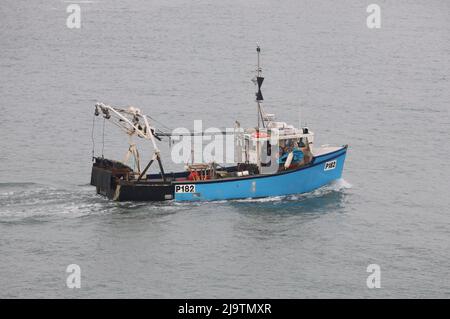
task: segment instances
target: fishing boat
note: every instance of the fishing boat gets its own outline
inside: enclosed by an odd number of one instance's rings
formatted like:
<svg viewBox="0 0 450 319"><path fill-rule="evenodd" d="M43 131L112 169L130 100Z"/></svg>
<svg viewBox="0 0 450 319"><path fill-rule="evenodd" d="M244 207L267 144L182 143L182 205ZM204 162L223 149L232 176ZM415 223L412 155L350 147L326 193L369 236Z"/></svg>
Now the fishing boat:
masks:
<svg viewBox="0 0 450 319"><path fill-rule="evenodd" d="M165 132L153 125L153 118L142 113L140 109L135 107L120 108L96 102L94 116L100 116L118 126L129 138L129 148L123 161L112 160L99 156L94 156L90 184L96 187L97 193L116 201L207 201L280 196L310 192L342 177L348 145L335 146L323 145L319 147L314 145L314 133L306 126L298 128L281 121L277 121L274 114L266 113L262 106L263 98L261 87L264 79L260 65L260 47L257 46L257 68L254 82L257 87L256 98L257 126L249 128L241 128L237 120L233 128L234 152L235 162L231 165L222 165L214 161L196 163L193 159L185 164L185 171L167 173L164 169L163 161L158 144L163 138L170 138L177 134L170 132ZM146 165L141 169L141 161L134 137L138 137L148 141L153 149L153 154ZM148 173L152 164L158 166L158 173ZM127 164L132 161L134 168Z"/></svg>

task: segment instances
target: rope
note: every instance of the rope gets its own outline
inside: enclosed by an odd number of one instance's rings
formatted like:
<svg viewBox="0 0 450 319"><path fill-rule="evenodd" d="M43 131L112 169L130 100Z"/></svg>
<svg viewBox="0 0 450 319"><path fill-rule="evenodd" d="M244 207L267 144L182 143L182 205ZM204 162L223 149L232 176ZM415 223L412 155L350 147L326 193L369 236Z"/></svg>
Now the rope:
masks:
<svg viewBox="0 0 450 319"><path fill-rule="evenodd" d="M95 141L94 137L95 121L95 114L93 115L92 128L91 136L92 142L92 161L94 161L95 153Z"/></svg>
<svg viewBox="0 0 450 319"><path fill-rule="evenodd" d="M103 125L102 140L102 158L104 158L104 141L105 125L105 118L103 118Z"/></svg>
<svg viewBox="0 0 450 319"><path fill-rule="evenodd" d="M151 120L160 125L169 131L171 131L173 130L161 122L152 117L148 115L146 116L149 117Z"/></svg>

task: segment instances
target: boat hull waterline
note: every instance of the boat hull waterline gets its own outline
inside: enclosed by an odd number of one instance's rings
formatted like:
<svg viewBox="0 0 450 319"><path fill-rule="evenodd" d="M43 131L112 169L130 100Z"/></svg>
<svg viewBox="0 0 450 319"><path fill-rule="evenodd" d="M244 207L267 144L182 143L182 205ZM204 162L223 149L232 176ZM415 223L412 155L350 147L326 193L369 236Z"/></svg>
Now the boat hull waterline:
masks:
<svg viewBox="0 0 450 319"><path fill-rule="evenodd" d="M97 187L97 193L104 195L116 201L162 201L166 200L185 201L208 201L271 197L307 193L326 185L341 178L347 151L347 146L343 146L338 150L316 156L309 165L292 170L283 171L267 175L261 174L257 175L213 180L190 181L186 180L182 181L173 180L164 182L131 183L123 180L117 180L111 170L93 167L91 179L91 184Z"/></svg>

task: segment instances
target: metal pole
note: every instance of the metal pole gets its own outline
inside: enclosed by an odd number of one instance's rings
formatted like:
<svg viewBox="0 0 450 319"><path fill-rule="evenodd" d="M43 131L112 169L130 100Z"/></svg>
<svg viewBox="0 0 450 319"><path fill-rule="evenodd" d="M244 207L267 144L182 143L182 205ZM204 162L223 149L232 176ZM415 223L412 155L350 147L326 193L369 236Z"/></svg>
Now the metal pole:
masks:
<svg viewBox="0 0 450 319"><path fill-rule="evenodd" d="M260 103L257 95L257 115L258 119L256 133L256 137L255 135L256 141L256 146L257 164L258 170L261 171L261 156L260 151L261 151L259 139L260 116ZM260 64L260 48L258 44L257 47L257 77L260 77L261 73ZM258 93L259 91L259 84L258 86Z"/></svg>
<svg viewBox="0 0 450 319"><path fill-rule="evenodd" d="M260 48L258 44L257 47L257 77L260 77ZM258 100L257 101L257 122L258 124L257 126L259 129L260 125L260 104ZM258 88L259 90L259 87Z"/></svg>

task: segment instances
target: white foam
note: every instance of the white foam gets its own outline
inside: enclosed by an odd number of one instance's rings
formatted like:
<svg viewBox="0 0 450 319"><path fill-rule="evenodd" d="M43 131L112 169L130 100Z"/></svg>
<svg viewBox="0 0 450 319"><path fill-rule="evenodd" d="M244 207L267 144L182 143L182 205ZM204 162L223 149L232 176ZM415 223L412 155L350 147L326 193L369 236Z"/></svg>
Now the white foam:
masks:
<svg viewBox="0 0 450 319"><path fill-rule="evenodd" d="M351 184L347 181L345 179L341 178L331 183L330 185L335 191L339 191L343 189L350 189L352 188L352 184Z"/></svg>
<svg viewBox="0 0 450 319"><path fill-rule="evenodd" d="M280 201L286 198L286 196L273 196L271 197L258 198L254 198L236 199L232 201L239 202L269 202Z"/></svg>

